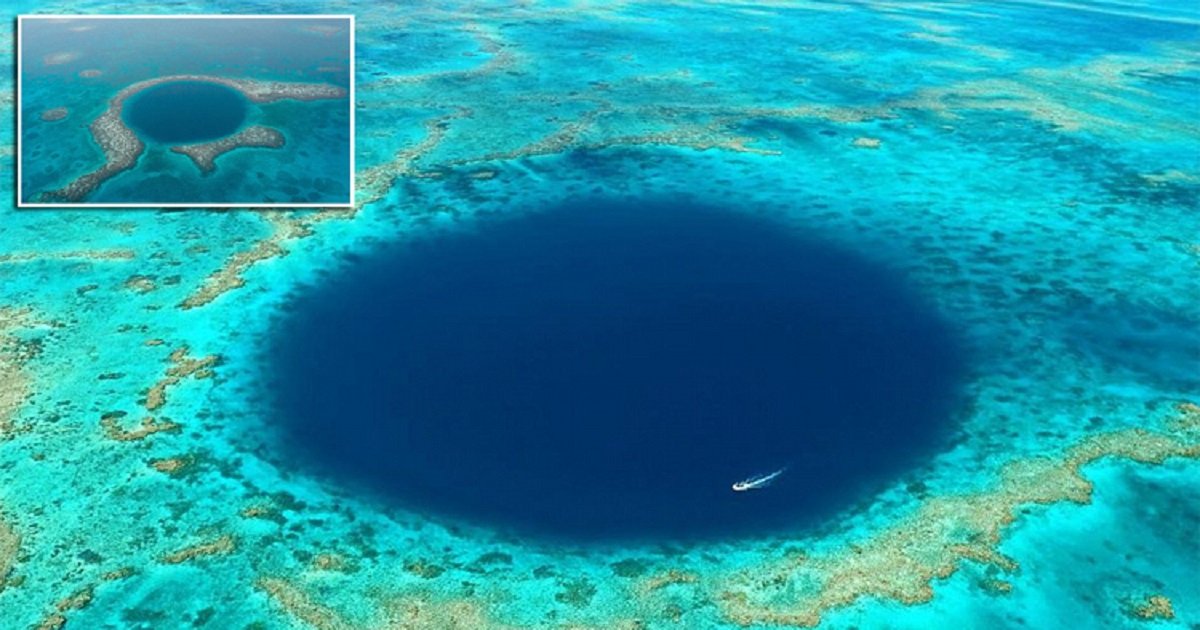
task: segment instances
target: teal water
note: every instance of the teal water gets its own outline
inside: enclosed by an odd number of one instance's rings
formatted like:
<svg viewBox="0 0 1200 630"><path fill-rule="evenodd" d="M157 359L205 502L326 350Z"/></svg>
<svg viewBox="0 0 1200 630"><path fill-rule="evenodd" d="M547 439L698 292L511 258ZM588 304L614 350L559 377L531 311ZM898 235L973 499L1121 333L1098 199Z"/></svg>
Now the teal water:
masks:
<svg viewBox="0 0 1200 630"><path fill-rule="evenodd" d="M1200 14L1190 2L732 3L291 4L287 12L343 10L357 14L357 210L353 212L9 211L0 227L0 507L0 625L23 628L61 614L69 627L464 628L891 628L965 627L1190 628L1200 622L1196 411L1200 350L1200 129L1194 109L1200 87ZM484 240L495 221L584 198L649 199L681 196L770 220L893 275L953 330L970 361L961 379L963 402L949 418L960 434L818 521L697 542L557 542L460 513L421 508L287 454L264 356L296 306L386 254L465 233ZM44 135L45 182L76 161L63 128L92 120L86 105L65 101L70 117L27 129ZM21 1L20 11L162 11L160 5ZM275 190L332 175L297 169L262 174ZM280 11L271 4L207 2L189 11ZM62 82L93 66L82 56L45 68ZM259 179L234 151L218 171ZM439 268L409 270L434 287ZM256 58L250 41L228 57ZM38 55L74 52L67 44ZM351 313L339 325L363 326Z"/></svg>

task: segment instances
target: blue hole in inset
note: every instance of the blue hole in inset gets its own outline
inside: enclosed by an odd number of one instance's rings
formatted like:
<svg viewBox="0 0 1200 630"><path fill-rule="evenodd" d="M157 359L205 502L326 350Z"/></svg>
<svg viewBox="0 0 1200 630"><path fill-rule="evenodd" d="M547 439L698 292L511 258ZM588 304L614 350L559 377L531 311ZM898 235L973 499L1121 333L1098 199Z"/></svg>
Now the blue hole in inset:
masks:
<svg viewBox="0 0 1200 630"><path fill-rule="evenodd" d="M854 254L802 236L793 229L739 212L683 204L593 201L513 218L481 219L474 229L408 244L366 257L294 301L269 353L279 423L285 428L292 460L372 489L404 506L550 538L577 541L711 539L809 526L850 505L945 446L963 366L952 332L892 273ZM734 493L731 483L787 466L767 489Z"/></svg>
<svg viewBox="0 0 1200 630"><path fill-rule="evenodd" d="M171 81L147 88L130 98L122 110L123 119L143 137L162 143L185 143L207 141L229 135L238 130L246 115L246 99L237 91L220 84L201 81Z"/></svg>

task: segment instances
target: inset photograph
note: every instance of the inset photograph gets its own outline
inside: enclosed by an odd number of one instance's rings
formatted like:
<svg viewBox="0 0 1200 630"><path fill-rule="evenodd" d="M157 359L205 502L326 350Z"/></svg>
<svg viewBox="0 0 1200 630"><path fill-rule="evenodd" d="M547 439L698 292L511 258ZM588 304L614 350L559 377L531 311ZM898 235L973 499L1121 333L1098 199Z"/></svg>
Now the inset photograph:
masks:
<svg viewBox="0 0 1200 630"><path fill-rule="evenodd" d="M354 20L348 15L290 16L26 16L18 17L18 137L17 200L20 207L296 207L352 205L353 198Z"/></svg>

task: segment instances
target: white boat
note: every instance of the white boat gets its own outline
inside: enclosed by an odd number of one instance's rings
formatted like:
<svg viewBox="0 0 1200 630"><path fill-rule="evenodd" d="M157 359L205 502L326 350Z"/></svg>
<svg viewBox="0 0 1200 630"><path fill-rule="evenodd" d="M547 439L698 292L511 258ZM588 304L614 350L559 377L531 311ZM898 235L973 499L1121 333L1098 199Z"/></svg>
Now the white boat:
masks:
<svg viewBox="0 0 1200 630"><path fill-rule="evenodd" d="M732 489L739 492L758 489L768 486L773 480L785 472L787 468L785 467L765 475L751 477L741 481L732 484Z"/></svg>

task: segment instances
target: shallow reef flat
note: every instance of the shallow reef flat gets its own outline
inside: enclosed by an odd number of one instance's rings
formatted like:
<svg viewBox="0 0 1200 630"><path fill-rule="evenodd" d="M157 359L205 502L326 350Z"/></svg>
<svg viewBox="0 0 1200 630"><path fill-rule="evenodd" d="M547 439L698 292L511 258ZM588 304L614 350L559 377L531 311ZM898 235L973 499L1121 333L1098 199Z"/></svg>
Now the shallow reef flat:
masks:
<svg viewBox="0 0 1200 630"><path fill-rule="evenodd" d="M201 171L207 173L216 169L215 159L225 153L243 147L278 148L285 144L285 138L282 133L277 130L261 126L251 126L231 136L212 142L171 147L171 151L186 155L193 160Z"/></svg>
<svg viewBox="0 0 1200 630"><path fill-rule="evenodd" d="M507 628L971 627L1190 628L1199 624L1200 434L1200 122L1189 107L1200 90L1200 12L1187 4L796 2L475 3L468 12L440 3L335 5L357 15L357 204L352 208L281 211L9 211L0 228L0 607L6 627ZM397 506L282 455L267 370L273 333L300 293L336 278L381 247L406 247L503 216L565 206L582 197L697 200L768 217L897 271L956 328L971 359L954 437L944 449L899 478L881 480L845 509L813 526L707 542L559 543ZM44 11L155 13L157 4L74 1L44 6ZM73 76L98 67L66 43L43 61ZM196 6L207 12L254 12L256 5L215 1ZM68 125L101 116L65 102ZM230 151L213 176L240 169L240 151ZM272 185L298 186L323 175L302 171ZM287 12L331 12L330 5L299 2ZM134 143L111 125L110 145Z"/></svg>

